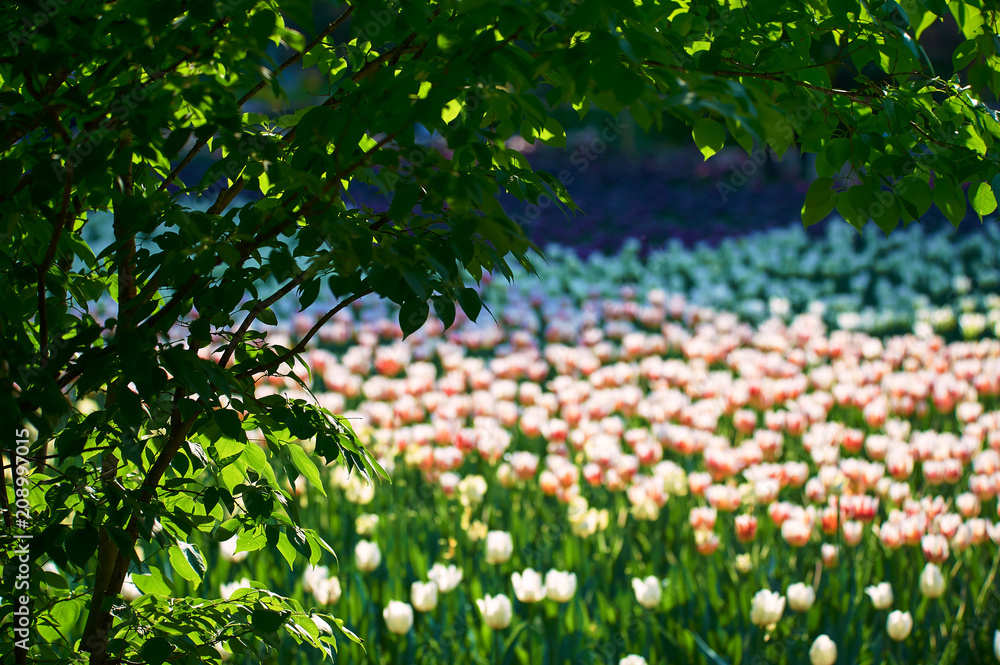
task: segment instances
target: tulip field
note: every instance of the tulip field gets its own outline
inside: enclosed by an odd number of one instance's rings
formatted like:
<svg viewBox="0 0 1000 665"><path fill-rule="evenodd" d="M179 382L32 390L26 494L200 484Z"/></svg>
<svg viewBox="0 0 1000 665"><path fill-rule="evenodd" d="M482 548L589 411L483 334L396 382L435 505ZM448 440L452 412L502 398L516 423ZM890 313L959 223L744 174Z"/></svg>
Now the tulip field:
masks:
<svg viewBox="0 0 1000 665"><path fill-rule="evenodd" d="M656 258L598 257L586 263L557 252L532 275L483 281L485 309L474 324L461 312L448 330L435 316L405 340L392 306L365 298L332 319L288 375L257 385L257 398L280 392L318 403L346 417L378 458L391 483L308 462L313 443L302 441L301 475L276 464L273 472L287 475L289 507L332 548L318 567L289 566L281 545L251 538L198 542L208 564L204 581L187 592L206 598L272 592L293 598L315 613L319 636L311 647L279 633L272 654L252 652L237 637L219 646L228 662L313 663L328 658L351 663L709 664L995 663L1000 656L1000 527L997 498L1000 482L1000 299L963 252L944 250L963 241L922 237L898 252L946 244L926 271L945 286L922 292L918 276L905 287L915 291L890 324L904 328L896 333L860 332L865 307L879 309L878 292L842 280L757 294L762 306L752 311L704 305L711 288L658 273ZM309 311L279 313L279 325L261 329L270 342L287 346L314 323ZM741 251L782 252L780 235L741 240ZM723 249L701 248L704 259L675 265L724 266ZM125 584L126 600L152 591L138 578ZM329 628L335 619L357 636L356 642ZM897 285L907 280L882 270L873 277ZM983 255L997 248L994 243L968 241Z"/></svg>

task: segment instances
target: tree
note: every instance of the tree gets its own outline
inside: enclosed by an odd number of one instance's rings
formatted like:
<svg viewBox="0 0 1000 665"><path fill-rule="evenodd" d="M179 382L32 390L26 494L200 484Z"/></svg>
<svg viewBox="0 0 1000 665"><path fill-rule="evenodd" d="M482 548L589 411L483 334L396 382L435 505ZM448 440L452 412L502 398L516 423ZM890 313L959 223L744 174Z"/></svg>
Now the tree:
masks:
<svg viewBox="0 0 1000 665"><path fill-rule="evenodd" d="M290 561L316 560L326 543L299 525L279 479L300 473L313 481L317 469L298 441L314 438L316 456L378 476L382 473L346 420L312 403L255 395L255 381L272 374L295 376L300 353L323 324L357 299L371 293L397 303L403 332L419 329L431 312L450 326L459 307L474 320L484 304L470 282L494 270L509 276L511 260L528 267L534 248L496 200L499 194L576 209L558 175L537 172L504 142L515 134L561 147L566 135L553 112L570 105L584 118L593 107L654 130L670 115L690 124L694 141L708 159L731 139L755 158L766 146L780 155L793 143L816 155L818 177L805 196L803 223L816 223L835 208L857 228L872 220L884 231L919 218L934 202L957 224L969 204L981 215L995 210L997 118L979 96L1000 90L1000 47L994 2L812 0L792 7L779 2L582 0L394 2L355 1L340 7L327 25L316 25L313 4L304 0L120 1L17 2L0 17L9 41L1 61L0 202L3 230L0 324L3 328L4 449L15 480L2 498L6 568L0 596L18 597L18 562L30 561L32 618L41 638L31 649L41 657L72 662L84 650L92 661L195 662L217 658L211 643L232 637L270 641L282 627L302 643L328 644L296 602L266 594L235 594L226 602L171 595L163 572L137 557L136 543L168 552L172 575L198 581L205 562L193 540L239 537L245 546L277 548ZM317 68L327 82L315 103L276 118L246 109L264 90L281 99L284 77L301 68ZM274 304L293 297L302 309L330 296L336 301L290 348L269 343L252 326L275 324ZM926 28L952 18L964 39L953 54L954 78L937 77L919 41ZM113 242L93 249L83 238L88 225L101 222L109 212ZM49 559L80 579L72 591L65 589L37 569ZM152 592L130 606L118 600L128 572ZM386 201L382 207L353 206L350 192L367 185ZM90 308L110 298L117 316L100 321ZM188 194L215 198L204 212L183 202ZM27 652L5 638L3 649L25 663ZM248 443L248 430L262 431L267 450ZM78 405L90 395L100 408L85 414ZM830 75L841 72L851 84L835 88ZM199 159L209 161L204 174L191 174ZM419 127L439 140L421 140Z"/></svg>

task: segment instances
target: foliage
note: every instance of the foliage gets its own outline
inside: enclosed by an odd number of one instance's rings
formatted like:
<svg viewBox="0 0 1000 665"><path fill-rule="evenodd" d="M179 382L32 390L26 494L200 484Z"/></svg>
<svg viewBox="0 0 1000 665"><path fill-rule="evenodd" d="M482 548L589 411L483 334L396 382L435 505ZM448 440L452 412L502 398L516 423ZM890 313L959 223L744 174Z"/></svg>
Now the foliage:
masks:
<svg viewBox="0 0 1000 665"><path fill-rule="evenodd" d="M312 5L304 0L122 1L15 2L0 19L10 47L1 59L0 213L6 241L0 250L0 322L3 332L4 433L26 420L37 433L31 447L32 563L53 560L70 575L73 590L36 603L39 656L50 659L128 660L190 662L212 658L208 645L224 637L270 641L279 627L300 641L321 644L297 603L265 592L208 607L197 596L203 557L192 542L199 533L275 548L290 560L317 559L325 545L317 534L301 529L279 478L314 472L296 442L313 438L322 461L341 460L373 477L381 474L344 419L313 403L254 395L254 382L272 374L293 375L298 353L334 314L370 292L398 304L403 332L413 332L433 311L448 325L458 307L475 319L483 304L467 279L529 263L530 244L495 200L504 191L534 205L544 198L573 211L573 204L558 177L536 172L505 141L516 134L559 146L566 138L551 110L560 106L629 114L643 127L659 126L667 113L692 124L694 141L709 156L730 136L749 151L763 144L780 153L794 141L819 154L820 177L806 197L806 224L836 207L858 227L871 216L884 230L919 216L933 200L955 221L966 206L965 182L973 209L992 211L996 120L974 93L997 87L994 12L973 2L880 3L814 2L790 9L779 3L549 1L349 3L328 26L314 26ZM266 88L281 98L283 73L300 66L320 69L329 83L313 105L273 118L243 108ZM954 58L974 88L933 76L919 46L920 33L935 19L952 14L966 39ZM277 323L272 306L286 296L306 308L328 289L340 300L291 346L268 344L250 326ZM178 599L129 608L116 601L129 570ZM81 236L98 211L111 211L114 243L91 248ZM385 207L352 207L348 193L355 182L383 192ZM856 67L851 90L833 88L827 68L841 62ZM89 310L105 296L118 303L115 316L99 321ZM136 547L170 553L156 568L139 560ZM203 213L180 202L185 195L211 196L215 202ZM247 445L247 430L262 430L268 450ZM73 405L95 395L99 409L85 414ZM205 151L212 162L202 175L189 169ZM82 637L59 629L86 616ZM23 468L6 433L9 466ZM6 511L5 546L12 552L10 512ZM447 148L420 140L419 125ZM11 596L12 575L3 575L2 595Z"/></svg>

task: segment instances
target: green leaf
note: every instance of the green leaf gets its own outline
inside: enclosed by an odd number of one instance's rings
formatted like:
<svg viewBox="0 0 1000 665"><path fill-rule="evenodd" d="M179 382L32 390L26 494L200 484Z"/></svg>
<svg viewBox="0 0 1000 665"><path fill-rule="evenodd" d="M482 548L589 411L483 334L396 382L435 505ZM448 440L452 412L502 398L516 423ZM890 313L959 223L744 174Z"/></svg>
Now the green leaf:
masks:
<svg viewBox="0 0 1000 665"><path fill-rule="evenodd" d="M399 317L399 322L405 338L421 327L425 322L429 313L429 306L425 300L410 299L404 302L400 308Z"/></svg>
<svg viewBox="0 0 1000 665"><path fill-rule="evenodd" d="M715 120L708 118L702 118L695 122L692 131L692 137L706 160L714 155L721 150L725 143L726 131L724 126Z"/></svg>
<svg viewBox="0 0 1000 665"><path fill-rule="evenodd" d="M303 449L294 443L289 445L284 449L288 451L291 460L296 469L306 478L309 483L318 489L325 496L327 496L318 470L316 466Z"/></svg>
<svg viewBox="0 0 1000 665"><path fill-rule="evenodd" d="M70 562L80 567L86 567L87 563L94 554L98 544L98 530L89 524L69 532L66 537L66 555Z"/></svg>
<svg viewBox="0 0 1000 665"><path fill-rule="evenodd" d="M876 200L871 209L871 215L875 224L888 236L894 228L898 225L900 217L900 205L897 197L883 190L876 194Z"/></svg>
<svg viewBox="0 0 1000 665"><path fill-rule="evenodd" d="M915 217L918 218L924 215L930 208L932 204L932 192L928 184L920 178L915 176L906 176L898 181L895 186L894 190L898 196L902 197L903 201L911 203L916 211Z"/></svg>
<svg viewBox="0 0 1000 665"><path fill-rule="evenodd" d="M272 11L268 9L262 9L251 17L249 29L252 37L257 42L262 44L268 40L275 28L277 20L277 15Z"/></svg>
<svg viewBox="0 0 1000 665"><path fill-rule="evenodd" d="M280 627L286 623L291 614L289 610L277 611L258 607L253 610L251 617L251 626L255 632L266 634L276 632Z"/></svg>
<svg viewBox="0 0 1000 665"><path fill-rule="evenodd" d="M218 464L221 466L229 466L238 460L242 454L246 445L230 438L222 437L217 440L212 446L218 456Z"/></svg>
<svg viewBox="0 0 1000 665"><path fill-rule="evenodd" d="M286 561L290 570L294 570L294 563L296 556L296 550L293 546L284 532L279 534L276 547L279 552Z"/></svg>
<svg viewBox="0 0 1000 665"><path fill-rule="evenodd" d="M400 183L395 192L389 210L390 218L396 220L403 220L412 210L419 200L422 194L421 188L416 183Z"/></svg>
<svg viewBox="0 0 1000 665"><path fill-rule="evenodd" d="M321 279L315 278L302 284L299 290L299 310L304 311L315 302L320 292L321 286Z"/></svg>
<svg viewBox="0 0 1000 665"><path fill-rule="evenodd" d="M836 209L843 219L860 231L868 221L868 217L863 217L861 213L857 210L852 202L848 191L842 191L837 196L837 202Z"/></svg>
<svg viewBox="0 0 1000 665"><path fill-rule="evenodd" d="M153 566L149 566L149 574L145 575L132 575L132 582L145 594L152 594L170 597L174 592L170 583L159 568Z"/></svg>
<svg viewBox="0 0 1000 665"><path fill-rule="evenodd" d="M206 569L204 558L194 545L184 542L179 542L177 546L169 547L169 560L174 571L185 579L196 584L201 582Z"/></svg>
<svg viewBox="0 0 1000 665"><path fill-rule="evenodd" d="M441 117L444 123L447 124L456 118L462 109L462 102L457 98L448 102L442 110Z"/></svg>
<svg viewBox="0 0 1000 665"><path fill-rule="evenodd" d="M971 39L964 42L957 47L952 55L952 59L954 70L957 71L964 69L967 65L971 63L978 54L978 44L975 39Z"/></svg>
<svg viewBox="0 0 1000 665"><path fill-rule="evenodd" d="M149 665L159 665L167 661L174 652L173 647L166 638L157 636L147 640L140 649L138 654L141 661Z"/></svg>
<svg viewBox="0 0 1000 665"><path fill-rule="evenodd" d="M957 227L964 218L966 211L966 197L960 186L953 180L939 174L935 180L933 191L933 198L934 202L949 221Z"/></svg>
<svg viewBox="0 0 1000 665"><path fill-rule="evenodd" d="M471 321L476 321L482 308L482 301L478 293L472 288L467 287L459 289L457 296L458 301L462 309Z"/></svg>
<svg viewBox="0 0 1000 665"><path fill-rule="evenodd" d="M0 161L0 195L6 196L13 192L22 174L22 166L20 160L11 158L5 158Z"/></svg>
<svg viewBox="0 0 1000 665"><path fill-rule="evenodd" d="M265 308L258 314L257 319L266 325L273 326L277 325L277 318L274 312L269 308Z"/></svg>
<svg viewBox="0 0 1000 665"><path fill-rule="evenodd" d="M237 543L236 552L253 552L262 549L266 544L266 537L261 529L257 528L253 529L243 530L237 533Z"/></svg>
<svg viewBox="0 0 1000 665"><path fill-rule="evenodd" d="M550 146L564 148L566 145L566 133L562 126L556 119L550 117L546 119L544 127L538 135L541 141Z"/></svg>
<svg viewBox="0 0 1000 665"><path fill-rule="evenodd" d="M801 210L802 222L804 227L808 227L819 222L835 209L837 201L837 193L832 189L833 181L830 177L820 177L811 183L806 194L805 201Z"/></svg>
<svg viewBox="0 0 1000 665"><path fill-rule="evenodd" d="M200 469L205 467L209 464L210 459L202 446L198 442L188 439L184 444L195 469Z"/></svg>
<svg viewBox="0 0 1000 665"><path fill-rule="evenodd" d="M997 203L994 192L990 185L985 182L978 182L970 186L968 193L968 199L973 208L979 216L988 215L997 209Z"/></svg>
<svg viewBox="0 0 1000 665"><path fill-rule="evenodd" d="M242 423L237 413L228 409L216 409L213 413L213 420L218 427L222 434L230 439L240 442L247 442L246 435L242 427Z"/></svg>
<svg viewBox="0 0 1000 665"><path fill-rule="evenodd" d="M436 315L442 322L446 330L450 328L454 322L456 314L456 309L453 301L444 297L435 297L433 301Z"/></svg>

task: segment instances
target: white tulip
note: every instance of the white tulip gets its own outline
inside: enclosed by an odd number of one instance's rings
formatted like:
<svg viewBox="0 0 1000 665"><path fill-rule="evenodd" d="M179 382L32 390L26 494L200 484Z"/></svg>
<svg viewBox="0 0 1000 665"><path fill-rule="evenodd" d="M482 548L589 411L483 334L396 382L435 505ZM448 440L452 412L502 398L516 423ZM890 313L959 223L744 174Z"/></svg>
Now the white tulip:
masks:
<svg viewBox="0 0 1000 665"><path fill-rule="evenodd" d="M504 563L511 558L513 551L513 543L510 533L502 531L489 531L486 537L486 559L487 563L494 564Z"/></svg>
<svg viewBox="0 0 1000 665"><path fill-rule="evenodd" d="M1000 630L996 630L994 637L994 653L998 661L1000 661Z"/></svg>
<svg viewBox="0 0 1000 665"><path fill-rule="evenodd" d="M220 552L223 558L234 563L238 563L246 559L248 552L245 551L237 553L236 551L238 538L234 536L229 539L219 543Z"/></svg>
<svg viewBox="0 0 1000 665"><path fill-rule="evenodd" d="M349 502L361 505L367 505L374 499L375 487L365 477L352 475L345 488L345 497Z"/></svg>
<svg viewBox="0 0 1000 665"><path fill-rule="evenodd" d="M319 604L324 606L336 603L341 596L342 592L341 585L337 577L331 577L324 580L317 585L312 592L314 597Z"/></svg>
<svg viewBox="0 0 1000 665"><path fill-rule="evenodd" d="M892 606L894 599L894 595L890 582L883 582L876 585L870 586L865 589L866 594L869 595L875 608L881 610L887 609Z"/></svg>
<svg viewBox="0 0 1000 665"><path fill-rule="evenodd" d="M922 594L929 598L936 598L941 596L945 592L946 583L939 567L932 563L927 563L920 575L919 582L919 587Z"/></svg>
<svg viewBox="0 0 1000 665"><path fill-rule="evenodd" d="M220 585L220 595L222 599L228 601L236 590L243 588L251 588L250 582L247 578L243 578L238 581Z"/></svg>
<svg viewBox="0 0 1000 665"><path fill-rule="evenodd" d="M621 659L620 660L618 665L647 665L647 661L641 656L633 654L630 654Z"/></svg>
<svg viewBox="0 0 1000 665"><path fill-rule="evenodd" d="M750 621L756 625L764 627L777 622L781 617L784 611L785 603L785 598L778 593L763 589L756 593L752 600L752 605L750 613Z"/></svg>
<svg viewBox="0 0 1000 665"><path fill-rule="evenodd" d="M409 631L413 623L413 608L407 603L400 601L392 600L389 604L383 611L383 616L388 629L395 634L404 634Z"/></svg>
<svg viewBox="0 0 1000 665"><path fill-rule="evenodd" d="M799 582L789 586L787 592L787 597L788 605L793 611L803 613L808 611L815 602L816 596L814 588L803 583Z"/></svg>
<svg viewBox="0 0 1000 665"><path fill-rule="evenodd" d="M512 605L510 599L505 595L502 594L495 596L486 595L484 599L478 599L476 603L487 625L493 629L502 629L506 628L510 625L512 617Z"/></svg>
<svg viewBox="0 0 1000 665"><path fill-rule="evenodd" d="M488 488L487 482L482 476L476 475L472 475L461 479L458 484L457 488L462 505L474 507L481 503Z"/></svg>
<svg viewBox="0 0 1000 665"><path fill-rule="evenodd" d="M364 540L360 540L355 547L355 555L358 568L365 572L370 572L378 568L381 562L381 553L379 547L376 543Z"/></svg>
<svg viewBox="0 0 1000 665"><path fill-rule="evenodd" d="M311 593L319 586L325 582L329 577L329 568L326 566L317 566L309 565L306 570L303 576L303 588L306 592Z"/></svg>
<svg viewBox="0 0 1000 665"><path fill-rule="evenodd" d="M576 589L577 583L577 579L575 573L571 573L559 571L553 569L548 571L545 577L545 583L548 598L557 602L564 603L572 599Z"/></svg>
<svg viewBox="0 0 1000 665"><path fill-rule="evenodd" d="M645 579L635 578L632 579L632 585L638 603L649 610L658 607L662 598L662 587L659 579L654 576L649 576Z"/></svg>
<svg viewBox="0 0 1000 665"><path fill-rule="evenodd" d="M440 563L435 563L427 574L428 578L436 583L441 593L447 593L456 588L463 578L462 570L455 565L450 565L446 566Z"/></svg>
<svg viewBox="0 0 1000 665"><path fill-rule="evenodd" d="M909 635L912 630L913 624L913 620L912 615L908 612L903 612L896 610L888 615L886 626L887 633L892 640L897 641L905 640Z"/></svg>
<svg viewBox="0 0 1000 665"><path fill-rule="evenodd" d="M433 581L424 583L417 581L411 585L411 602L414 609L421 612L429 612L436 608L438 601L438 585Z"/></svg>
<svg viewBox="0 0 1000 665"><path fill-rule="evenodd" d="M138 587L132 582L131 574L126 574L126 576L122 586L121 593L122 596L125 601L130 602L138 599L142 594Z"/></svg>
<svg viewBox="0 0 1000 665"><path fill-rule="evenodd" d="M810 662L814 665L833 665L837 659L837 648L835 643L826 635L820 635L814 642L809 651Z"/></svg>
<svg viewBox="0 0 1000 665"><path fill-rule="evenodd" d="M379 516L376 514L362 514L356 518L356 530L359 535L366 536L372 535L375 531L379 522Z"/></svg>
<svg viewBox="0 0 1000 665"><path fill-rule="evenodd" d="M546 597L546 591L541 574L530 568L529 568L520 573L516 572L512 574L512 581L517 599L523 603L531 603L540 601Z"/></svg>

